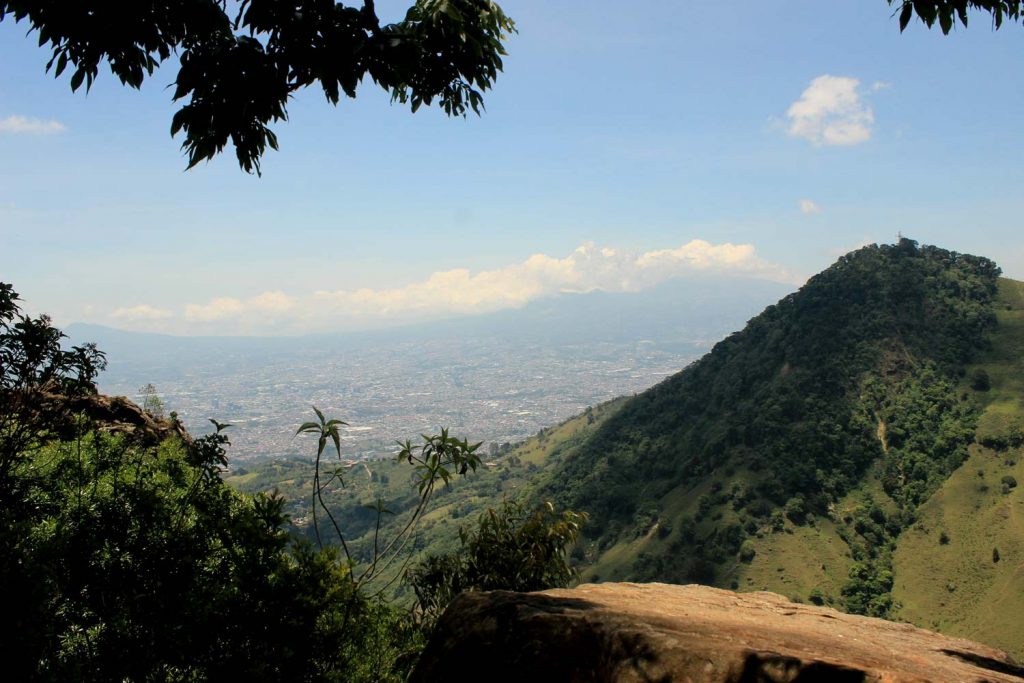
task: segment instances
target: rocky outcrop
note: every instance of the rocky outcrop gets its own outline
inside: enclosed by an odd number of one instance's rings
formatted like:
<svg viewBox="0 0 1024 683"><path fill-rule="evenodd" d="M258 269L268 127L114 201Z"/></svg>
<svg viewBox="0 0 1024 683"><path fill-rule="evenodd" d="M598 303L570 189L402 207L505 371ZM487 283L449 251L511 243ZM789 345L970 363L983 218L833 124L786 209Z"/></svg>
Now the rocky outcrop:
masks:
<svg viewBox="0 0 1024 683"><path fill-rule="evenodd" d="M26 417L63 439L71 439L80 429L80 419L84 417L92 427L105 432L125 434L147 445L156 444L171 436L176 436L187 443L191 443L191 437L180 422L152 416L128 398L120 396L114 397L93 393L65 394L48 385L37 388L22 390L3 396L3 402L13 415Z"/></svg>
<svg viewBox="0 0 1024 683"><path fill-rule="evenodd" d="M412 678L416 683L479 681L540 683L596 681L618 682L789 683L874 681L889 683L908 681L964 682L969 681L1024 681L1024 670L1001 651L969 641L951 638L904 624L845 614L826 608L792 603L782 596L764 592L741 594L709 587L622 583L585 585L572 589L523 594L508 592L466 593L458 597L444 614Z"/></svg>

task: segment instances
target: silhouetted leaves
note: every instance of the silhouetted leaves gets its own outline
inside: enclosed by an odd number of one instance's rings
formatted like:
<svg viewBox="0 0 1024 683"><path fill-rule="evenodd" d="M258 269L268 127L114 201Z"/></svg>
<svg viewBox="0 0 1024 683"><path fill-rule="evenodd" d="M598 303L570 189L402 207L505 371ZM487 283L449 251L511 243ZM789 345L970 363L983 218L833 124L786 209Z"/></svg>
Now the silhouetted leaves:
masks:
<svg viewBox="0 0 1024 683"><path fill-rule="evenodd" d="M887 0L891 6L899 2L899 25L901 31L905 30L915 15L931 29L937 22L944 34L948 34L958 21L967 28L970 10L982 11L990 14L993 27L999 29L1005 20L1020 21L1022 9L1022 0Z"/></svg>
<svg viewBox="0 0 1024 683"><path fill-rule="evenodd" d="M289 4L272 0L245 0L233 19L228 15L228 3L215 0L188 0L168 3L157 0L106 1L0 0L0 21L8 15L37 31L40 46L49 46L53 55L46 67L59 77L71 66L71 90L91 87L103 62L124 85L136 88L174 53L181 57L173 98L185 102L172 119L171 134L183 133L189 169L217 155L231 143L242 170L260 173L260 160L268 147L277 150L279 141L269 125L287 119L287 102L296 91L319 83L328 101L336 105L342 94L352 98L366 76L400 103L409 103L413 111L436 100L448 115L460 116L483 109L482 93L490 88L502 67L503 41L516 27L492 0L416 0L399 23L382 25L371 0L356 8L329 0L298 0Z"/></svg>

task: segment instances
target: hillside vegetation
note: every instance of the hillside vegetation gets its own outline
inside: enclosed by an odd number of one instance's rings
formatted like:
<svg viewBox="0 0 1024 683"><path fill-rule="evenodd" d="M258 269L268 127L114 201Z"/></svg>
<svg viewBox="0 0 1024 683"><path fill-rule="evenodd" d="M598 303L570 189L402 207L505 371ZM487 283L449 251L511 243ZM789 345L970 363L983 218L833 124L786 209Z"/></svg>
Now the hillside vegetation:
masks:
<svg viewBox="0 0 1024 683"><path fill-rule="evenodd" d="M442 432L402 446L402 469L393 471L413 500L398 531L355 556L337 519L325 505L325 491L344 490L345 466L326 465L328 442L341 454L338 421L319 412L297 431L315 436L315 465L308 462L294 477L312 478L313 505L309 511L315 544L293 533L284 498L275 492L239 493L225 483L230 443L226 425L213 421L213 432L192 437L172 413L165 419L152 399L140 407L122 397L108 398L97 393L95 380L106 359L93 343L73 347L47 317L23 314L14 286L0 282L0 584L5 588L7 615L0 650L8 679L22 681L405 681L440 613L462 589L540 590L567 585L575 576L566 556L586 515L508 502L488 511L474 527L461 531L453 551L426 559L405 573L409 533L431 508L434 491L483 467L475 445ZM397 581L416 597L404 604L381 598L384 590ZM389 510L378 498L375 519ZM235 475L257 481L258 473Z"/></svg>
<svg viewBox="0 0 1024 683"><path fill-rule="evenodd" d="M756 547L747 541L785 530L788 524L851 523L846 542L857 565L841 589L847 609L883 616L890 608L887 542L912 520L916 509L966 457L975 427L975 408L956 391L964 367L986 344L986 333L994 326L998 268L989 260L902 241L895 246L870 246L847 255L718 345L699 362L632 400L548 474L538 493L591 513L589 557L599 578L732 583L740 577L735 562L756 558ZM862 505L849 497L863 492Z"/></svg>
<svg viewBox="0 0 1024 683"><path fill-rule="evenodd" d="M432 555L451 552L458 546L458 529L488 507L498 507L504 499L519 500L524 489L537 474L559 460L563 453L580 443L626 401L621 398L588 408L585 412L558 425L544 429L521 444L506 446L485 461L482 467L438 490L433 506L417 523L406 560L410 562ZM346 531L354 558L362 563L371 560L376 536L379 545L396 536L405 525L417 502L412 473L403 461L383 460L350 465L346 472L345 486L337 485L325 492L325 501L334 512L340 527ZM309 459L294 458L267 461L230 472L225 481L242 491L257 492L277 489L288 501L293 525L300 534L313 539L310 510L313 492L312 465ZM381 583L388 583L408 563L403 563L382 578ZM388 511L379 520L374 507L379 499ZM321 530L325 537L331 537L328 520L320 520ZM398 594L408 593L408 587L398 583L394 589Z"/></svg>
<svg viewBox="0 0 1024 683"><path fill-rule="evenodd" d="M1024 402L1024 284L1001 278L993 261L902 240L896 245L868 246L846 256L714 347L704 358L644 393L597 407L506 452L438 498L438 508L425 517L416 548L421 554L448 551L456 542L456 527L467 517L508 497L586 512L591 516L572 554L584 580L696 582L743 590L767 590L860 614L900 619L985 641L1022 654L1021 600L1024 593L1024 498L1016 482L1024 480ZM393 462L354 466L348 487L331 493L338 511L354 529L365 554L375 517L365 506L379 496L401 514L406 481L396 480ZM302 479L263 472L229 478L255 491L278 481L293 502L309 496ZM309 526L298 502L296 522Z"/></svg>
<svg viewBox="0 0 1024 683"><path fill-rule="evenodd" d="M970 446L970 457L919 510L919 521L900 536L894 556L895 580L893 595L900 607L895 615L928 628L983 641L1022 655L1024 639L1024 521L1024 489L1015 482L1024 482L1024 461L1020 449L1024 436L1024 283L1001 278L996 307L998 326L991 334L992 348L980 355L968 369L963 385L980 407L976 444ZM990 379L972 387L978 377Z"/></svg>

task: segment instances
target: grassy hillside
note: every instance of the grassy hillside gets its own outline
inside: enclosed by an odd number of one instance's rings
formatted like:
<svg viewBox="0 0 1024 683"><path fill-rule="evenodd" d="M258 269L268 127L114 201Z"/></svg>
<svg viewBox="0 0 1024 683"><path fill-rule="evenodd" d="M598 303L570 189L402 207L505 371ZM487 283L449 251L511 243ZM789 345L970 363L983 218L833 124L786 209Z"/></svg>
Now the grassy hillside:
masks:
<svg viewBox="0 0 1024 683"><path fill-rule="evenodd" d="M866 247L846 256L718 345L698 363L633 399L546 473L535 494L593 514L584 555L598 578L713 583L717 585L775 589L799 597L831 600L852 611L885 617L892 607L892 553L896 537L914 518L915 509L966 459L975 428L976 406L958 391L965 368L985 346L993 325L998 270L992 262L902 240L898 245ZM795 560L823 557L817 564Z"/></svg>
<svg viewBox="0 0 1024 683"><path fill-rule="evenodd" d="M592 514L573 556L585 580L699 582L742 590L765 590L858 613L902 619L1024 653L1024 456L1024 284L1000 278L994 262L905 241L897 245L868 247L848 255L719 344L705 358L645 393L602 405L535 436L438 496L434 510L425 517L415 549L420 555L452 549L459 524L505 497L554 500L560 506ZM413 501L409 472L400 462L358 464L330 498L360 555L371 547L374 515L363 506L381 497L398 514L384 525L387 536ZM237 472L229 481L251 491L279 485L292 501L295 524L308 532L309 461L264 464L259 471Z"/></svg>
<svg viewBox="0 0 1024 683"><path fill-rule="evenodd" d="M926 627L986 642L1024 657L1024 487L1004 485L1004 477L1024 483L1024 455L1020 448L1024 416L1024 283L1001 279L996 309L999 325L991 334L992 348L969 367L962 387L982 409L977 431L978 443L971 446L970 457L919 510L919 521L901 536L894 556L895 577L894 598L901 605L895 616ZM980 369L990 378L990 388L979 390L971 386Z"/></svg>
<svg viewBox="0 0 1024 683"><path fill-rule="evenodd" d="M810 512L797 524L783 511L752 528L735 555L702 570L709 573L694 579L740 590L770 590L800 601L813 601L847 610L854 566L874 563L873 574L892 573L891 605L884 616L988 643L1024 657L1024 481L1024 283L1001 278L993 305L997 324L985 335L988 342L956 375L962 375L952 387L976 425L975 442L966 447L966 459L919 505L890 496L884 483L889 425L882 420L874 434L882 451L859 482L820 513ZM664 572L663 556L686 553L672 522L698 518L701 499L711 501L702 521L696 523L694 539L713 538L719 529L750 520L736 508L743 491L757 486L761 474L728 466L713 475L681 483L658 500L659 520L645 532L617 540L598 553L584 575L595 580L636 580L653 569ZM868 543L878 546L874 559L864 546Z"/></svg>

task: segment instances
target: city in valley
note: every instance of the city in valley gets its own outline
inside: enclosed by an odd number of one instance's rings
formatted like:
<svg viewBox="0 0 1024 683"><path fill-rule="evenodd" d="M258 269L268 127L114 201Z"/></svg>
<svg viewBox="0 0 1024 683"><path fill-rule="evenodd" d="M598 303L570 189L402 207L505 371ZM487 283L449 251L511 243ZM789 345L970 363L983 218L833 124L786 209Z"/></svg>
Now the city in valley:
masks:
<svg viewBox="0 0 1024 683"><path fill-rule="evenodd" d="M362 334L272 338L179 337L127 333L100 327L72 327L73 339L96 341L108 354L109 366L99 379L104 393L129 396L141 402L140 387L152 383L168 412L174 411L194 435L211 430L210 418L230 424L233 462L261 457L310 454L313 446L294 435L299 424L314 419L313 405L330 418L345 420L343 457L355 459L380 458L394 453L396 441L437 433L446 426L455 437L484 442L484 452L521 440L601 402L644 390L685 367L787 290L787 286L755 280L695 284L681 279L646 292L615 295L597 293L557 297L506 313Z"/></svg>
<svg viewBox="0 0 1024 683"><path fill-rule="evenodd" d="M193 435L213 429L207 418L231 424L232 460L240 461L257 457L311 453L312 444L294 436L299 423L316 419L311 406L345 422L343 448L345 458L379 458L395 452L395 441L435 433L447 426L453 435L485 443L484 449L520 440L603 401L643 390L674 373L708 349L709 341L694 339L689 350L684 347L662 348L651 342L562 348L520 347L495 339L454 342L447 340L336 352L321 351L298 354L253 353L210 356L176 373L170 367L149 377L130 372L112 373L101 387L104 392L129 396L140 402L139 386L152 381L168 411L174 410Z"/></svg>

